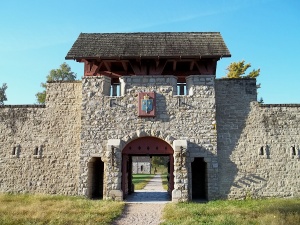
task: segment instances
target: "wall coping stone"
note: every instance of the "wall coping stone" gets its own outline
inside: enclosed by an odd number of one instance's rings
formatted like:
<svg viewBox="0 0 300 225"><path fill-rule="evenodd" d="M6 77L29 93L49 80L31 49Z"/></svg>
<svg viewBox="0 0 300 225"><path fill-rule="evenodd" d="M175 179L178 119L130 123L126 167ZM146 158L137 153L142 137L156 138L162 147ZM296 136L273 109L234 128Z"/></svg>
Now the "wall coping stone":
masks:
<svg viewBox="0 0 300 225"><path fill-rule="evenodd" d="M45 104L39 104L41 105L35 104L29 105L29 104L27 105L0 105L0 108L46 108Z"/></svg>
<svg viewBox="0 0 300 225"><path fill-rule="evenodd" d="M47 81L47 83L82 83L82 81L80 80L76 80L72 81Z"/></svg>
<svg viewBox="0 0 300 225"><path fill-rule="evenodd" d="M223 77L225 78L218 78L215 80L222 81L222 80L226 81L233 80L231 81L242 80L256 80L256 78L229 78Z"/></svg>
<svg viewBox="0 0 300 225"><path fill-rule="evenodd" d="M282 107L300 107L300 104L259 104L260 107L267 108Z"/></svg>

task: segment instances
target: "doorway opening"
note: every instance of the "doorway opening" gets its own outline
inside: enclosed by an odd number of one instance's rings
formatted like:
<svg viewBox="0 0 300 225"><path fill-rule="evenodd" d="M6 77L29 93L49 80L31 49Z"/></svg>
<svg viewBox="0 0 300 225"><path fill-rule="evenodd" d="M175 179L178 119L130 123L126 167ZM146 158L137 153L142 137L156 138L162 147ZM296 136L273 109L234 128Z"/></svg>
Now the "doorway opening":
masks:
<svg viewBox="0 0 300 225"><path fill-rule="evenodd" d="M103 199L103 189L104 171L104 163L101 159L100 157L93 157L88 164L88 198L95 199Z"/></svg>
<svg viewBox="0 0 300 225"><path fill-rule="evenodd" d="M143 137L134 140L127 144L124 148L122 152L122 185L123 197L125 198L134 192L134 186L132 182L132 176L134 169L135 171L136 164L133 164L136 160L137 157L141 157L148 158L152 159L152 157L157 156L165 156L168 160L167 166L168 176L168 191L170 195L174 187L174 175L173 177L174 165L173 154L174 152L171 146L166 142L158 138L152 137ZM152 167L152 165L149 165L150 169L149 171L153 174L155 168ZM143 171L148 168L147 164L143 164Z"/></svg>
<svg viewBox="0 0 300 225"><path fill-rule="evenodd" d="M196 157L194 160L191 164L192 172L192 199L195 200L207 200L207 164L202 157L200 158Z"/></svg>

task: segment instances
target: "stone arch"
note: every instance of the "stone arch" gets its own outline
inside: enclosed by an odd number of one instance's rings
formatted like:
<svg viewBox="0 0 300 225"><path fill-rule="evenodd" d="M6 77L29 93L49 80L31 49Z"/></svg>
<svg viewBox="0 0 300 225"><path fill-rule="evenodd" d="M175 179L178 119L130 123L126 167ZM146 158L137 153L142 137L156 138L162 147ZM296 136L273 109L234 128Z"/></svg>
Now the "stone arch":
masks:
<svg viewBox="0 0 300 225"><path fill-rule="evenodd" d="M174 179L173 175L174 169L174 164L173 157L174 151L171 145L167 142L157 137L149 136L146 135L141 137L136 138L129 142L125 145L122 151L122 185L123 197L125 197L129 194L133 192L132 182L131 177L132 168L131 167L132 163L131 156L154 155L162 155L169 156L170 163L169 164L169 169L170 173L169 178L169 188L170 193L174 187Z"/></svg>
<svg viewBox="0 0 300 225"><path fill-rule="evenodd" d="M172 146L172 144L175 139L170 133L161 132L160 130L150 129L146 130L138 130L134 131L127 135L122 138L122 142L125 144L122 146L125 146L136 139L143 137L155 137L162 140L166 142L171 146Z"/></svg>

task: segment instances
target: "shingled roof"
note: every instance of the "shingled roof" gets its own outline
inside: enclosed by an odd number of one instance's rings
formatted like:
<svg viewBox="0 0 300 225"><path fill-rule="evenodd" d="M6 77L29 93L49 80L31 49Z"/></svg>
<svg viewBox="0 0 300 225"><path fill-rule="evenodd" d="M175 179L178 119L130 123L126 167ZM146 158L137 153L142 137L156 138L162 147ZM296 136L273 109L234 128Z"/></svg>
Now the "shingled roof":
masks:
<svg viewBox="0 0 300 225"><path fill-rule="evenodd" d="M66 56L66 59L70 59L107 58L127 58L142 57L146 58L159 57L165 58L182 57L182 58L205 57L211 58L230 57L230 53L220 33L216 32L153 32L151 33L81 33Z"/></svg>

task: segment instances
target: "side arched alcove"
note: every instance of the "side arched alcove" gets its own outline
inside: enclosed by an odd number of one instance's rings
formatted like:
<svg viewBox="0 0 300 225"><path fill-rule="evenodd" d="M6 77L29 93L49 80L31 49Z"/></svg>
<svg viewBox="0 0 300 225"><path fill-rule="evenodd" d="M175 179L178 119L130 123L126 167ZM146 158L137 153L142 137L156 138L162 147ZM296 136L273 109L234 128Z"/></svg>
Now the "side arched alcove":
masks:
<svg viewBox="0 0 300 225"><path fill-rule="evenodd" d="M191 154L194 156L189 158L187 165L189 173L189 194L190 200L197 201L204 201L216 199L218 196L218 186L215 185L218 179L218 159L216 154L212 154L208 151L204 151L204 148L200 148L203 150L196 154Z"/></svg>
<svg viewBox="0 0 300 225"><path fill-rule="evenodd" d="M88 164L88 172L87 191L87 197L93 199L101 199L103 198L104 176L104 163L101 158L102 157L92 157Z"/></svg>
<svg viewBox="0 0 300 225"><path fill-rule="evenodd" d="M190 168L190 179L191 177L190 184L190 195L193 201L194 200L207 200L208 198L208 169L207 165L208 159L204 157L195 157L191 159Z"/></svg>

